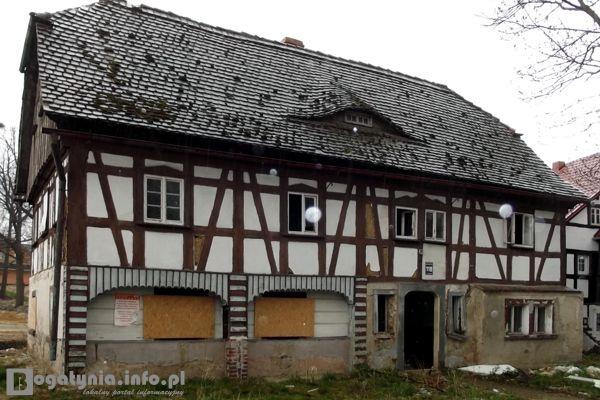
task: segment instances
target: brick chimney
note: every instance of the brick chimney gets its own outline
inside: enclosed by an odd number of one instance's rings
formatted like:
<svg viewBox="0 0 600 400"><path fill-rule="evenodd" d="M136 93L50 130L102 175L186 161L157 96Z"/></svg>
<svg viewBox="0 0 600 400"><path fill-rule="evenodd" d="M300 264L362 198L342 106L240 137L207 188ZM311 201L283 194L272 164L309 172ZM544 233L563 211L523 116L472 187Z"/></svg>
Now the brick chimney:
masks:
<svg viewBox="0 0 600 400"><path fill-rule="evenodd" d="M289 37L285 36L280 42L286 45L300 48L304 48L304 45L302 41L294 38Z"/></svg>
<svg viewBox="0 0 600 400"><path fill-rule="evenodd" d="M560 170L565 167L565 162L563 161L557 161L552 163L552 169L555 173L559 173Z"/></svg>

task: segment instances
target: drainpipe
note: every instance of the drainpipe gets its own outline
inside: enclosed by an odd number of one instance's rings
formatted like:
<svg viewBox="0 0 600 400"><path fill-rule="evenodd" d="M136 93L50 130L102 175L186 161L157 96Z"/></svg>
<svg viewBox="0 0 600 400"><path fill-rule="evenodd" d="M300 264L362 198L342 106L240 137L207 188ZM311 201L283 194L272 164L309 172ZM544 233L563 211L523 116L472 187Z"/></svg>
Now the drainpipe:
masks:
<svg viewBox="0 0 600 400"><path fill-rule="evenodd" d="M54 292L53 293L52 314L50 338L51 342L50 347L50 360L55 362L57 354L57 346L59 307L61 282L60 283L62 258L64 206L66 181L64 170L60 155L60 142L55 139L51 145L52 155L59 182L58 189L58 203L56 231L53 266L54 270L53 281Z"/></svg>

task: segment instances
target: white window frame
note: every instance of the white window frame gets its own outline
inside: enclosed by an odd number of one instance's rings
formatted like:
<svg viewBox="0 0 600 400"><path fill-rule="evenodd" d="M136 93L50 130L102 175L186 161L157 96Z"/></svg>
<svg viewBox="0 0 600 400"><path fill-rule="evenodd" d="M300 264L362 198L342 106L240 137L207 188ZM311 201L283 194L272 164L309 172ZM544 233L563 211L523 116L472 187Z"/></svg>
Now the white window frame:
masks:
<svg viewBox="0 0 600 400"><path fill-rule="evenodd" d="M535 220L534 215L529 213L524 213L516 212L512 214L511 220L511 228L510 232L511 234L511 238L510 242L513 247L529 248L533 248L535 244ZM531 244L515 243L515 233L516 225L515 221L516 215L523 215L523 224L522 229L523 227L522 237L525 238L525 219L528 219L531 223L531 229L530 234L531 240Z"/></svg>
<svg viewBox="0 0 600 400"><path fill-rule="evenodd" d="M550 303L545 303L543 304L535 304L533 310L534 316L533 320L534 322L534 326L532 334L538 335L543 334L553 334L553 305ZM538 324L538 314L541 307L545 310L544 321L544 330L540 331Z"/></svg>
<svg viewBox="0 0 600 400"><path fill-rule="evenodd" d="M426 209L425 211L424 230L425 239L429 241L433 241L444 242L446 241L446 212L438 210ZM437 238L437 214L439 213L443 215L444 225L442 229L442 234L443 234L442 238ZM433 228L432 236L427 235L427 214L433 214Z"/></svg>
<svg viewBox="0 0 600 400"><path fill-rule="evenodd" d="M452 293L451 291L449 298L449 310L451 333L459 335L465 335L466 331L466 309L465 311L466 304L465 297L464 293ZM454 298L458 298L460 309L458 314L454 307ZM457 321L460 316L460 323Z"/></svg>
<svg viewBox="0 0 600 400"><path fill-rule="evenodd" d="M184 221L184 189L185 191L184 180L180 178L145 174L144 177L144 211L143 209L144 217L144 221L150 223L156 223L172 225L183 225ZM147 218L147 185L148 179L161 180L161 219ZM180 208L179 220L168 220L166 217L167 206L166 197L167 196L166 189L166 181L176 182L179 183L180 189Z"/></svg>
<svg viewBox="0 0 600 400"><path fill-rule="evenodd" d="M306 197L314 198L315 202L314 206L318 207L318 194L299 192L289 191L287 194L287 232L292 234L313 236L317 236L319 231L319 220L313 223L314 227L314 231L306 231ZM302 196L302 202L301 206L303 211L302 210L301 223L301 231L296 231L290 230L290 203L289 199L292 194Z"/></svg>
<svg viewBox="0 0 600 400"><path fill-rule="evenodd" d="M576 263L577 275L589 275L590 256L586 254L577 254L576 257ZM580 269L581 264L583 264L583 270Z"/></svg>
<svg viewBox="0 0 600 400"><path fill-rule="evenodd" d="M395 208L395 218L394 222L395 228L394 234L396 239L406 239L413 240L417 239L418 217L418 209L409 207L397 206ZM409 211L413 212L413 217L412 226L413 234L412 236L402 235L398 235L398 227L397 223L398 217L398 211L400 210L405 211ZM402 229L405 224L401 224Z"/></svg>
<svg viewBox="0 0 600 400"><path fill-rule="evenodd" d="M591 205L590 208L590 224L594 226L600 226L600 206L596 205Z"/></svg>
<svg viewBox="0 0 600 400"><path fill-rule="evenodd" d="M509 311L510 315L507 328L507 333L510 335L522 335L524 336L529 335L529 305L526 303L522 303L516 304L509 304ZM515 330L515 307L522 307L521 318L521 329L518 331Z"/></svg>
<svg viewBox="0 0 600 400"><path fill-rule="evenodd" d="M363 112L351 111L345 111L345 123L355 124L360 126L371 127L373 126L373 117Z"/></svg>

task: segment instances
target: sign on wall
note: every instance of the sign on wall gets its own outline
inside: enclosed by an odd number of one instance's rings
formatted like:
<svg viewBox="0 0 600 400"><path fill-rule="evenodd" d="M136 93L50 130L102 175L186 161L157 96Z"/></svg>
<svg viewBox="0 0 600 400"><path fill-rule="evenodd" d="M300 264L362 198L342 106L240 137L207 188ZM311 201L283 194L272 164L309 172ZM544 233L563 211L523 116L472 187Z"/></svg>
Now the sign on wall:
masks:
<svg viewBox="0 0 600 400"><path fill-rule="evenodd" d="M114 323L115 326L129 326L134 324L138 318L140 306L140 296L135 294L115 294Z"/></svg>

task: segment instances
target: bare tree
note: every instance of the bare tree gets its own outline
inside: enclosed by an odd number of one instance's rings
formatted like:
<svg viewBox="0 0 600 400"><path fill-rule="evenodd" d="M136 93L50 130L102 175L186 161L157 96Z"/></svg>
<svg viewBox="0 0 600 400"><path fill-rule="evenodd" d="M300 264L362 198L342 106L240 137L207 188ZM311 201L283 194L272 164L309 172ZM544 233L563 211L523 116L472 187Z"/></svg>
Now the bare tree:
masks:
<svg viewBox="0 0 600 400"><path fill-rule="evenodd" d="M596 77L600 74L600 9L599 0L503 0L491 19L491 25L513 40L516 46L524 46L528 54L535 56L519 73L534 83L530 98L538 98L556 94L572 86L576 86L576 91L583 93L589 88L591 82L598 84ZM579 94L574 102L561 110L566 118L562 125L579 123L580 129L587 130L600 121L600 107L598 107L598 90L592 90L590 94ZM582 119L586 123L581 125Z"/></svg>
<svg viewBox="0 0 600 400"><path fill-rule="evenodd" d="M16 130L14 128L7 130L2 126L0 130L0 211L8 220L6 225L1 226L2 230L0 237L6 244L5 261L5 269L11 258L11 254L14 254L14 263L17 277L15 307L24 304L24 284L23 280L24 270L23 262L24 258L23 249L25 243L30 241L30 228L32 213L31 207L27 203L16 201L15 191L16 187L16 176L18 155ZM4 296L6 285L5 278L7 274L3 273L1 290L5 290L0 295Z"/></svg>

